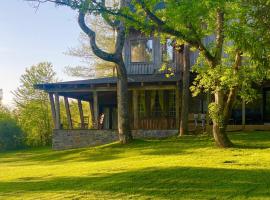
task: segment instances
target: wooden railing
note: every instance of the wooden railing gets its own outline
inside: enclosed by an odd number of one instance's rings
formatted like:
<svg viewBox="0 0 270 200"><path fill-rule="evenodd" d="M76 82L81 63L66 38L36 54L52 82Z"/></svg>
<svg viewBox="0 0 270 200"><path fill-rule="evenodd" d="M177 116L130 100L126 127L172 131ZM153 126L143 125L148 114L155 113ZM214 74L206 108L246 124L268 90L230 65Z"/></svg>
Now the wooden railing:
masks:
<svg viewBox="0 0 270 200"><path fill-rule="evenodd" d="M132 63L130 64L129 64L127 68L128 70L128 74L153 74L154 70L154 64L142 63Z"/></svg>
<svg viewBox="0 0 270 200"><path fill-rule="evenodd" d="M175 118L161 117L157 118L149 118L139 119L139 129L159 130L174 129L176 128L176 122Z"/></svg>
<svg viewBox="0 0 270 200"><path fill-rule="evenodd" d="M160 71L160 65L159 67L154 65L155 64L147 63L131 63L127 66L128 74L149 74L160 73L164 74L169 73L175 73L175 72L180 70L175 63L168 64L167 69ZM170 68L171 70L168 69Z"/></svg>

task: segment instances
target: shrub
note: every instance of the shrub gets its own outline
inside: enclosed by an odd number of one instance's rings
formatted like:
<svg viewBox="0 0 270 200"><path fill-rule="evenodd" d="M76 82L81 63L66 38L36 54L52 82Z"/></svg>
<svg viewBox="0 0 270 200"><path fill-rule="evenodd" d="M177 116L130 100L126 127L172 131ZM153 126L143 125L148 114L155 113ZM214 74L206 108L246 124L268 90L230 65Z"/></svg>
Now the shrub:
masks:
<svg viewBox="0 0 270 200"><path fill-rule="evenodd" d="M0 151L5 150L9 150L21 148L23 147L23 133L21 129L17 124L16 120L11 117L9 113L5 112L1 112L0 115Z"/></svg>

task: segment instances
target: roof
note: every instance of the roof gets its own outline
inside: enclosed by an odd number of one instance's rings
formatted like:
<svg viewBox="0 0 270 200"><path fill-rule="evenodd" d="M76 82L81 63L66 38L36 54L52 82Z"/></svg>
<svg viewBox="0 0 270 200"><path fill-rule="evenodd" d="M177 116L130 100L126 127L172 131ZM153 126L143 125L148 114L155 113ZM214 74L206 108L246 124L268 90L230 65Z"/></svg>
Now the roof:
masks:
<svg viewBox="0 0 270 200"><path fill-rule="evenodd" d="M115 77L108 77L106 78L102 78L92 79L73 81L62 82L52 83L47 83L39 84L35 85L35 88L38 89L45 90L53 88L57 88L62 86L65 87L72 87L74 86L79 87L83 87L95 85L95 86L107 84L116 84L117 82L117 78ZM165 74L154 74L150 75L128 75L128 83L132 84L133 83L153 83L158 82L156 83L165 82L175 82L180 80L179 76L175 75L168 77L167 78Z"/></svg>

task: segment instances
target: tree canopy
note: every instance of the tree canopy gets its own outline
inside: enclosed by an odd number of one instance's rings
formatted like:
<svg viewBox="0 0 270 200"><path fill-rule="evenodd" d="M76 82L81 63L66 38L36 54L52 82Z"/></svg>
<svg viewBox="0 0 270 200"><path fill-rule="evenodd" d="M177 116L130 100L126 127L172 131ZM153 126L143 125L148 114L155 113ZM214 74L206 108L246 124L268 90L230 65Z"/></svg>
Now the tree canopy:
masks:
<svg viewBox="0 0 270 200"><path fill-rule="evenodd" d="M22 75L20 80L21 84L14 93L14 100L16 104L16 112L19 124L22 128L26 136L26 144L32 146L38 146L47 145L51 143L52 126L52 119L50 111L50 105L48 97L46 93L42 91L34 89L35 84L55 82L57 81L56 74L53 70L52 64L47 62L43 62L36 65L31 66L30 68L26 69L25 74Z"/></svg>

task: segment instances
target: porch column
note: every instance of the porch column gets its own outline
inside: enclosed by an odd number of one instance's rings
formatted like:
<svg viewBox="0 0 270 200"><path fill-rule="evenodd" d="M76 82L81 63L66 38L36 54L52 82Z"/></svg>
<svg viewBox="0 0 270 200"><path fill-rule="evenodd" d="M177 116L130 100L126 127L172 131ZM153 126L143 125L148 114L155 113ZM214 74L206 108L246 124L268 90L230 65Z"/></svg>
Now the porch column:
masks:
<svg viewBox="0 0 270 200"><path fill-rule="evenodd" d="M97 91L94 91L93 93L93 97L94 111L94 116L95 128L98 128L98 120L99 110L98 95Z"/></svg>
<svg viewBox="0 0 270 200"><path fill-rule="evenodd" d="M52 115L52 117L55 130L57 126L56 123L56 112L55 107L54 94L53 93L49 93L49 97L51 109Z"/></svg>
<svg viewBox="0 0 270 200"><path fill-rule="evenodd" d="M73 127L71 115L70 109L69 102L67 97L64 97L64 101L65 105L67 118L68 124L69 129L73 129Z"/></svg>
<svg viewBox="0 0 270 200"><path fill-rule="evenodd" d="M91 119L91 124L90 128L94 128L95 127L95 123L93 110L94 110L93 106L93 102L89 101L89 107Z"/></svg>
<svg viewBox="0 0 270 200"><path fill-rule="evenodd" d="M58 93L55 93L55 103L56 117L56 124L55 129L61 129L61 120L60 116L61 118L60 111L60 102Z"/></svg>
<svg viewBox="0 0 270 200"><path fill-rule="evenodd" d="M209 111L209 107L208 109L210 102L211 104L211 96L210 92L207 92L207 96L206 99L207 97L206 102L207 107L206 111L207 110L206 119L206 123L207 129L210 125L210 120Z"/></svg>
<svg viewBox="0 0 270 200"><path fill-rule="evenodd" d="M139 119L138 104L138 90L133 90L133 113L134 111L133 115L134 121L133 120L134 129L138 129L139 127Z"/></svg>
<svg viewBox="0 0 270 200"><path fill-rule="evenodd" d="M82 105L82 101L80 100L78 100L79 116L80 114L81 128L84 129L85 128L84 121L84 117Z"/></svg>
<svg viewBox="0 0 270 200"><path fill-rule="evenodd" d="M175 115L176 119L176 128L178 129L180 126L180 91L178 82L176 87L175 94L175 102L176 116Z"/></svg>
<svg viewBox="0 0 270 200"><path fill-rule="evenodd" d="M242 126L244 127L246 124L246 111L245 104L245 100L242 100Z"/></svg>

